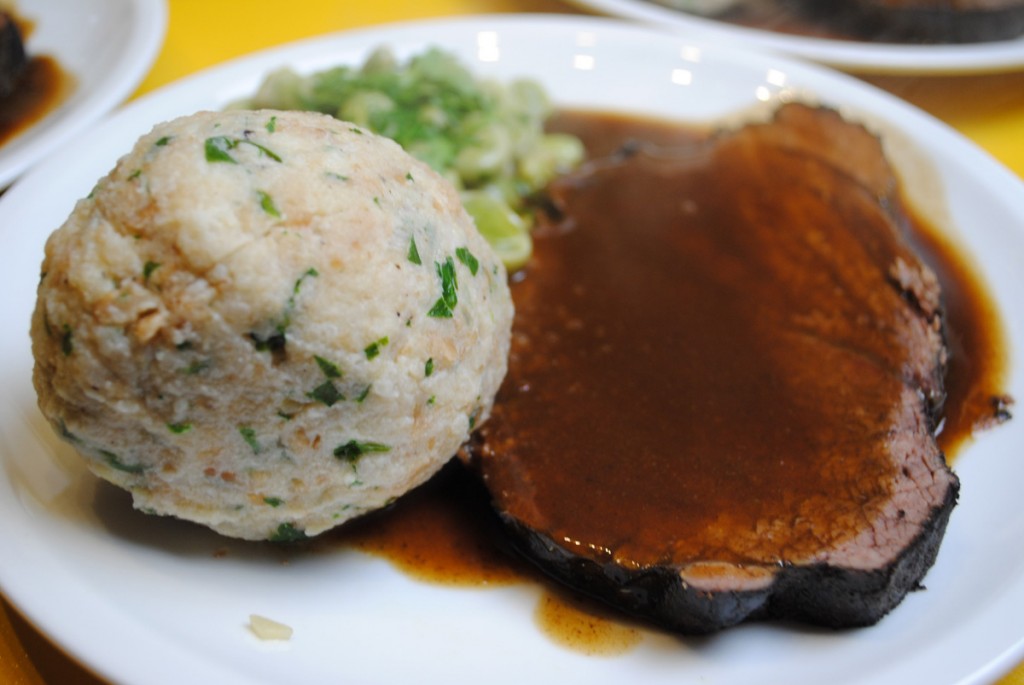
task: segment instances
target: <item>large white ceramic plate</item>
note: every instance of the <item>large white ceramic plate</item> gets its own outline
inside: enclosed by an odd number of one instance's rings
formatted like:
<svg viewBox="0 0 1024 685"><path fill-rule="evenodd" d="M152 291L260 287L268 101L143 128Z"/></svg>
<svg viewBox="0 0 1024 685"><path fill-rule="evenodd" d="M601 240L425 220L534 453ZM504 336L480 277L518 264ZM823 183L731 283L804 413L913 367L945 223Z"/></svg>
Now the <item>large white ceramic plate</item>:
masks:
<svg viewBox="0 0 1024 685"><path fill-rule="evenodd" d="M953 131L899 101L852 79L783 59L699 45L683 38L597 18L486 17L369 29L292 45L219 67L141 99L65 146L60 156L36 168L0 200L0 316L7 330L0 344L0 587L25 614L58 643L106 677L129 683L456 683L463 682L714 683L976 683L991 678L1024 654L1024 514L1019 490L1024 478L1024 424L1013 422L980 438L956 463L964 488L937 563L927 577L927 592L912 593L894 613L870 629L834 632L779 625L748 625L705 639L678 639L651 632L636 649L618 657L589 657L553 643L532 619L541 589L525 585L489 589L444 587L411 580L382 560L343 549L312 554L228 541L188 524L143 516L88 475L71 450L56 439L37 411L30 378L32 364L27 331L44 240L136 138L158 120L223 104L252 90L266 71L288 64L301 70L359 61L377 45L390 44L403 56L435 44L455 52L482 75L538 77L563 106L622 110L702 122L778 99L812 95L883 131L902 170L913 176L932 166L939 175L924 182L932 208L946 204L950 228L983 268L1009 328L1015 354L1024 346L1024 208L1022 183ZM249 613L263 614L293 626L295 635L287 643L261 643L246 628ZM1008 390L1024 398L1024 378L1016 370Z"/></svg>
<svg viewBox="0 0 1024 685"><path fill-rule="evenodd" d="M616 17L642 21L689 34L703 33L707 39L730 41L764 50L770 50L862 73L927 74L948 74L1012 70L1024 66L1024 37L999 42L938 45L917 45L836 40L802 36L740 26L675 9L649 0L569 0L577 5Z"/></svg>
<svg viewBox="0 0 1024 685"><path fill-rule="evenodd" d="M150 68L161 46L166 26L166 8L164 0L17 0L13 5L19 15L32 22L35 28L25 42L29 55L51 55L74 78L75 86L70 96L42 118L0 147L0 188L4 187L33 164L59 148L102 117L128 97Z"/></svg>

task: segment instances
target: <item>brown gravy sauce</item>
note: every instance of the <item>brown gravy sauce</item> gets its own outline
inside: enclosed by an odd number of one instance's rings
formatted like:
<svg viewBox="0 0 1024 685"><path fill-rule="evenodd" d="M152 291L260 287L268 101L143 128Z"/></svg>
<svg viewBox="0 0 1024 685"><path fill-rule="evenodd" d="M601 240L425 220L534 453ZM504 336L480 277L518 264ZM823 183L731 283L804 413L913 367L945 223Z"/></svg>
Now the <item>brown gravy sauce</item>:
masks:
<svg viewBox="0 0 1024 685"><path fill-rule="evenodd" d="M397 505L386 511L369 515L347 526L343 532L344 542L368 553L387 558L406 574L424 581L453 586L499 586L522 582L530 574L526 565L505 543L500 523L490 510L486 493L473 475L453 461L429 482L404 497Z"/></svg>
<svg viewBox="0 0 1024 685"><path fill-rule="evenodd" d="M949 463L954 463L956 457L975 433L1010 418L1010 410L1013 400L1003 393L1010 359L1005 333L996 307L986 292L984 283L973 267L950 240L926 225L918 224L912 236L913 243L925 260L936 272L943 287L948 324L947 341L951 356L945 381L948 394L938 441Z"/></svg>
<svg viewBox="0 0 1024 685"><path fill-rule="evenodd" d="M413 577L433 583L467 586L490 586L521 582L540 583L544 590L535 614L539 626L554 641L582 653L612 655L627 651L642 639L642 632L627 621L553 586L511 552L480 484L455 462L427 484L388 509L312 544L346 544L387 559ZM1008 353L999 318L979 276L954 245L939 236L936 230L917 221L914 228L919 247L939 276L946 296L950 346L953 352L949 370L945 423L940 442L951 459L975 431L994 422L998 414L993 398L1000 398L1007 370ZM551 127L581 135L593 157L618 149L624 141L640 139L665 144L694 140L708 132L672 123L598 113L566 112L555 118Z"/></svg>
<svg viewBox="0 0 1024 685"><path fill-rule="evenodd" d="M555 643L579 653L594 656L612 657L629 652L643 641L644 634L641 628L629 624L627 619L618 618L589 601L565 592L547 591L539 599L534 615L537 624Z"/></svg>
<svg viewBox="0 0 1024 685"><path fill-rule="evenodd" d="M15 91L4 97L0 97L0 147L36 123L66 100L75 88L75 78L63 68L55 58L47 55L29 56L28 64ZM20 29L23 39L27 39L33 28L33 22L15 16L14 19Z"/></svg>
<svg viewBox="0 0 1024 685"><path fill-rule="evenodd" d="M1013 400L1004 393L1010 361L1006 334L998 311L976 266L955 242L921 217L908 201L906 209L911 220L910 240L928 265L936 272L942 287L947 326L946 335L951 358L945 381L947 396L941 430L938 440L950 464L976 431L982 430L1010 417L1009 410ZM573 133L584 140L591 158L612 154L627 142L639 140L667 146L687 144L710 134L710 129L664 121L617 114L569 111L555 115L550 125L552 129Z"/></svg>

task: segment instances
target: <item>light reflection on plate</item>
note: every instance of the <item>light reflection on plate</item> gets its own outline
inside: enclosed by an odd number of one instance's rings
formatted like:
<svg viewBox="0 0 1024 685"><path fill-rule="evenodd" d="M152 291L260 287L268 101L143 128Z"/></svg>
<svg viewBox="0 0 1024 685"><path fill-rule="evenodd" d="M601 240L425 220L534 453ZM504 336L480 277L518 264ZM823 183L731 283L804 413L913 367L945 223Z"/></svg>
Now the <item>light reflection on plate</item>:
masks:
<svg viewBox="0 0 1024 685"><path fill-rule="evenodd" d="M978 439L955 464L964 486L937 563L925 580L929 590L913 594L876 628L839 632L781 625L746 625L706 639L686 639L650 632L632 652L612 658L588 657L554 644L533 622L540 589L525 585L487 589L441 587L410 580L383 561L350 551L304 554L226 540L194 526L131 512L127 497L97 484L39 417L32 388L28 325L45 237L134 141L157 121L226 103L251 91L268 71L288 64L304 72L340 63L356 63L381 43L393 46L401 57L435 44L455 52L479 73L502 78L529 75L542 81L560 105L652 114L699 122L765 106L764 100L814 97L882 130L902 170L926 161L938 169L928 192L940 187L951 229L983 268L1005 318L1015 354L1024 345L1024 277L1018 268L1024 255L1024 184L952 130L900 101L851 78L777 57L738 52L599 18L493 16L399 25L330 36L270 50L203 73L140 99L67 145L61 159L43 163L0 199L2 317L11 333L0 338L0 532L0 585L11 601L54 640L103 675L116 681L153 683L408 682L449 684L484 678L491 683L547 682L556 679L593 683L828 683L982 682L1024 656L1024 547L1024 511L1009 484L1024 482L1024 426L1014 421ZM287 644L260 643L245 626L253 612L284 623L295 629ZM1024 398L1024 377L1016 370L1007 391Z"/></svg>
<svg viewBox="0 0 1024 685"><path fill-rule="evenodd" d="M796 35L736 25L671 8L651 0L568 0L578 6L612 16L640 21L679 32L692 37L703 34L706 40L730 41L749 48L774 51L861 73L882 73L914 75L994 72L1012 70L1024 67L1024 37L996 42L963 44L917 45L847 41Z"/></svg>
<svg viewBox="0 0 1024 685"><path fill-rule="evenodd" d="M0 147L0 188L5 187L33 164L55 151L127 98L145 75L157 55L164 36L167 10L163 0L32 0L19 0L15 5L16 13L33 24L33 31L26 41L28 55L48 55L55 58L62 68L71 74L75 82L74 89L64 101L38 121Z"/></svg>

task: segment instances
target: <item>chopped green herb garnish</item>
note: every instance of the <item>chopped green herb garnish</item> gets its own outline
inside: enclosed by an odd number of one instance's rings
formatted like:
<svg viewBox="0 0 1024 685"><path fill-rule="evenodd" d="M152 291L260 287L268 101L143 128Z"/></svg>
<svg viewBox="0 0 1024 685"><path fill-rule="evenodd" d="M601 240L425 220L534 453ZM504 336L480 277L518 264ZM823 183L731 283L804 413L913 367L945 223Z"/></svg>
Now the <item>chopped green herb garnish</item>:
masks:
<svg viewBox="0 0 1024 685"><path fill-rule="evenodd" d="M279 507L283 502L282 498L274 497L263 497L264 504L265 503L272 507Z"/></svg>
<svg viewBox="0 0 1024 685"><path fill-rule="evenodd" d="M218 136L205 139L204 148L206 161L211 163L218 162L237 164L237 160L228 154L228 150L233 149L238 143L232 143L231 139L224 136Z"/></svg>
<svg viewBox="0 0 1024 685"><path fill-rule="evenodd" d="M258 149L261 155L265 155L278 163L282 163L283 160L275 153L266 147L251 141L243 140L239 142L247 143L253 146Z"/></svg>
<svg viewBox="0 0 1024 685"><path fill-rule="evenodd" d="M414 178L411 172L407 172L406 176L406 180L412 182L414 182Z"/></svg>
<svg viewBox="0 0 1024 685"><path fill-rule="evenodd" d="M348 177L344 175L334 172L327 171L329 172L325 172L328 177L337 180L343 181L347 181Z"/></svg>
<svg viewBox="0 0 1024 685"><path fill-rule="evenodd" d="M148 282L149 279L154 271L162 265L157 262L151 261L147 261L144 266L143 271L143 278L144 282Z"/></svg>
<svg viewBox="0 0 1024 685"><path fill-rule="evenodd" d="M425 363L424 373L426 377L430 377L434 370L434 362L433 358L429 358Z"/></svg>
<svg viewBox="0 0 1024 685"><path fill-rule="evenodd" d="M273 115L268 121L265 126L266 130L271 133L276 132L276 126L277 116Z"/></svg>
<svg viewBox="0 0 1024 685"><path fill-rule="evenodd" d="M309 538L302 529L297 528L294 524L286 522L279 525L277 530L267 539L272 542L300 542Z"/></svg>
<svg viewBox="0 0 1024 685"><path fill-rule="evenodd" d="M382 347L387 345L389 341L388 337L385 336L369 344L364 350L365 355L368 360L371 360L378 356Z"/></svg>
<svg viewBox="0 0 1024 685"><path fill-rule="evenodd" d="M163 136L155 142L155 146L159 146L160 147L165 146L169 143L173 136Z"/></svg>
<svg viewBox="0 0 1024 685"><path fill-rule="evenodd" d="M192 428L192 425L189 423L168 423L167 426L172 433L179 434L186 432Z"/></svg>
<svg viewBox="0 0 1024 685"><path fill-rule="evenodd" d="M367 442L351 440L346 443L337 447L333 452L335 456L349 463L354 464L365 454L373 452L387 452L391 450L390 446L381 443L369 441Z"/></svg>
<svg viewBox="0 0 1024 685"><path fill-rule="evenodd" d="M314 359L321 370L326 377L334 379L342 377L342 373L339 367L334 363L320 356L314 355Z"/></svg>
<svg viewBox="0 0 1024 685"><path fill-rule="evenodd" d="M275 153L261 144L245 139L222 136L217 136L205 139L204 148L206 161L213 163L220 162L238 164L237 160L228 153L243 144L247 144L256 148L261 156L264 155L279 163L283 160Z"/></svg>
<svg viewBox="0 0 1024 685"><path fill-rule="evenodd" d="M356 398L356 403L362 403L368 396L372 387L372 384L369 384Z"/></svg>
<svg viewBox="0 0 1024 685"><path fill-rule="evenodd" d="M319 277L319 272L313 267L309 267L295 283L293 287L293 294L297 295L300 292L301 286L304 280L309 277Z"/></svg>
<svg viewBox="0 0 1024 685"><path fill-rule="evenodd" d="M278 411L277 414L279 417L286 421L290 421L294 418L295 414L282 411Z"/></svg>
<svg viewBox="0 0 1024 685"><path fill-rule="evenodd" d="M407 257L410 262L417 265L421 265L422 261L414 237L411 236Z"/></svg>
<svg viewBox="0 0 1024 685"><path fill-rule="evenodd" d="M269 351L275 355L284 355L286 343L286 332L291 322L291 317L296 305L296 298L300 291L304 282L307 278L319 276L319 272L313 267L309 267L294 283L292 293L287 299L279 321L274 326L276 333L265 337L252 331L249 335L258 351Z"/></svg>
<svg viewBox="0 0 1024 685"><path fill-rule="evenodd" d="M435 318L452 318L453 314L452 310L448 306L444 299L440 298L428 312L428 316Z"/></svg>
<svg viewBox="0 0 1024 685"><path fill-rule="evenodd" d="M246 426L240 426L238 430L241 436L250 447L254 453L258 454L262 451L262 447L257 439L255 431L253 428Z"/></svg>
<svg viewBox="0 0 1024 685"><path fill-rule="evenodd" d="M435 263L435 267L442 283L442 292L443 298L450 309L454 309L457 303L457 292L458 284L453 261L449 256L442 265Z"/></svg>
<svg viewBox="0 0 1024 685"><path fill-rule="evenodd" d="M108 465L117 470L128 473L137 474L141 473L145 471L145 466L138 464L126 464L115 454L106 450L100 450L100 453Z"/></svg>
<svg viewBox="0 0 1024 685"><path fill-rule="evenodd" d="M272 353L279 353L283 352L286 344L286 339L283 331L266 337L262 337L255 333L250 333L248 337L252 340L257 351L268 351ZM280 332L281 325L277 326Z"/></svg>
<svg viewBox="0 0 1024 685"><path fill-rule="evenodd" d="M332 382L329 380L318 386L307 395L329 407L332 406L339 401L343 401L345 398Z"/></svg>
<svg viewBox="0 0 1024 685"><path fill-rule="evenodd" d="M61 349L65 357L66 356L70 356L73 351L73 332L69 325L65 324L62 329L61 345Z"/></svg>
<svg viewBox="0 0 1024 685"><path fill-rule="evenodd" d="M436 271L441 281L442 295L429 312L429 316L437 318L451 318L457 302L457 279L452 258L448 257L443 264L435 262Z"/></svg>
<svg viewBox="0 0 1024 685"><path fill-rule="evenodd" d="M210 360L195 360L188 366L180 370L187 375L195 375L209 368L210 364Z"/></svg>
<svg viewBox="0 0 1024 685"><path fill-rule="evenodd" d="M436 401L436 397L437 396L433 395L427 400L427 405L429 406L433 405Z"/></svg>
<svg viewBox="0 0 1024 685"><path fill-rule="evenodd" d="M71 442L77 443L81 442L80 438L69 430L63 420L59 420L59 433L61 437Z"/></svg>
<svg viewBox="0 0 1024 685"><path fill-rule="evenodd" d="M295 308L296 304L296 297L300 292L303 283L307 278L319 276L319 272L314 268L310 267L295 281L292 293L287 300L281 321L277 324L276 329L283 336L291 321L291 315Z"/></svg>
<svg viewBox="0 0 1024 685"><path fill-rule="evenodd" d="M471 275L475 276L477 274L479 263L476 257L465 247L460 247L456 249L456 255L460 262L461 262L470 269Z"/></svg>
<svg viewBox="0 0 1024 685"><path fill-rule="evenodd" d="M127 178L128 180L132 180L137 178L141 176L142 170L140 169L135 169Z"/></svg>
<svg viewBox="0 0 1024 685"><path fill-rule="evenodd" d="M261 207L265 213L276 218L280 218L281 214L277 207L276 207L272 198L267 192L260 190L256 190L257 194L259 198Z"/></svg>

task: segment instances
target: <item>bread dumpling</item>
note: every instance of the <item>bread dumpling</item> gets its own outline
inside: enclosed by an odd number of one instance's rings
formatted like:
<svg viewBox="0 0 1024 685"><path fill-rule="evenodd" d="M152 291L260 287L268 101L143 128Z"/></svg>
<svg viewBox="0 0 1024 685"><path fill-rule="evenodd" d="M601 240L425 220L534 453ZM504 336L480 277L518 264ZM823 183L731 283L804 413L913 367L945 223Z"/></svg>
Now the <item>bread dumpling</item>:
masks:
<svg viewBox="0 0 1024 685"><path fill-rule="evenodd" d="M132 493L136 509L198 522L224 535L248 539L296 539L320 533L358 515L385 505L433 475L487 417L506 368L513 309L503 267L466 213L453 186L392 142L354 125L317 113L245 110L199 113L158 125L138 142L48 240L31 331L39 406L56 431L76 448L93 472Z"/></svg>

